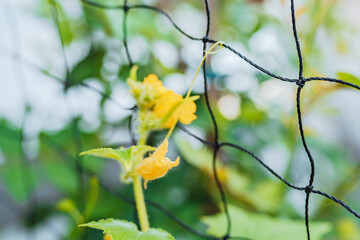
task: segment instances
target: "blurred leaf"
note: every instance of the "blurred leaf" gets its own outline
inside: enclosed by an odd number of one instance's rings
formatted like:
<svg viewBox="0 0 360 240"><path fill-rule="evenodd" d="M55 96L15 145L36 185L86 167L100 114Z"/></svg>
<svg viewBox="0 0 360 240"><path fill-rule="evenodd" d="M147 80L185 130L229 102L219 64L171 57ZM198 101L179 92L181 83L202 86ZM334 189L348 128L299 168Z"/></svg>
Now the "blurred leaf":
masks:
<svg viewBox="0 0 360 240"><path fill-rule="evenodd" d="M67 195L72 195L76 193L77 189L77 180L75 169L73 169L68 165L61 160L60 159L55 161L44 163L43 162L43 167L45 171L50 182L60 191L64 194Z"/></svg>
<svg viewBox="0 0 360 240"><path fill-rule="evenodd" d="M76 64L73 68L70 73L70 86L76 85L81 83L87 79L90 78L97 78L101 79L102 78L101 74L101 70L103 62L103 58L105 54L105 50L102 48L91 48L91 49L87 56L82 60Z"/></svg>
<svg viewBox="0 0 360 240"><path fill-rule="evenodd" d="M138 240L175 240L170 234L165 231L161 229L150 229L145 232L140 232L137 227L134 223L122 220L110 219L100 220L96 222L92 222L85 224L79 225L82 227L89 227L98 229L103 230L104 233L112 236L112 240L127 240L131 239Z"/></svg>
<svg viewBox="0 0 360 240"><path fill-rule="evenodd" d="M305 225L303 220L297 220L274 218L264 214L251 213L237 207L229 205L231 219L234 227L232 229L230 235L246 237L251 239L262 240L288 240L290 235L292 240L303 240L307 238L306 234ZM212 216L207 216L202 218L202 221L209 226L208 233L217 236L223 236L226 225L226 218L223 212ZM321 240L323 236L331 230L332 226L327 222L311 222L310 224L311 240Z"/></svg>
<svg viewBox="0 0 360 240"><path fill-rule="evenodd" d="M266 114L262 110L258 109L255 105L250 99L244 98L242 102L242 106L241 108L242 110L241 115L241 119L247 121L245 122L257 123L257 124L261 122L266 118Z"/></svg>
<svg viewBox="0 0 360 240"><path fill-rule="evenodd" d="M338 72L337 75L338 78L344 81L355 84L356 85L360 86L360 79L357 77L349 73L342 72Z"/></svg>
<svg viewBox="0 0 360 240"><path fill-rule="evenodd" d="M7 120L3 119L0 122L0 149L3 154L4 154L7 159L8 157L8 162L20 161L18 160L21 155L20 148L20 140L19 131L21 130L11 125Z"/></svg>
<svg viewBox="0 0 360 240"><path fill-rule="evenodd" d="M38 175L32 172L35 171L34 166L31 166L32 169L29 169L29 166L25 165L13 164L8 164L7 166L1 169L0 173L0 177L9 195L16 201L20 203L25 203L29 199L30 195L36 188L38 184L39 180L37 177Z"/></svg>
<svg viewBox="0 0 360 240"><path fill-rule="evenodd" d="M56 9L56 15L58 18L59 26L61 33L62 41L65 46L68 45L70 45L74 38L74 34L72 29L71 27L71 23L66 14L66 13L60 4L55 1L48 1L48 5L49 3L54 9L51 10L55 11Z"/></svg>
<svg viewBox="0 0 360 240"><path fill-rule="evenodd" d="M231 166L226 166L219 161L218 162L218 172L220 180L227 190L230 195L248 206L257 210L269 212L275 212L279 206L279 203L282 197L282 193L283 189L281 185L282 183L277 181L269 180L262 181L255 184L247 174L241 173ZM212 176L212 153L210 149L204 147L196 149L187 141L176 137L176 143L185 160L192 165L200 169L209 176Z"/></svg>
<svg viewBox="0 0 360 240"><path fill-rule="evenodd" d="M84 218L76 207L76 206L75 202L71 199L70 199L64 198L66 199L62 199L57 205L58 210L62 211L70 215L78 225L84 222Z"/></svg>
<svg viewBox="0 0 360 240"><path fill-rule="evenodd" d="M99 182L98 178L94 177L92 177L90 181L90 194L87 201L86 206L84 213L84 217L85 219L89 219L95 207L99 197Z"/></svg>
<svg viewBox="0 0 360 240"><path fill-rule="evenodd" d="M351 219L345 218L347 219L341 219L341 220L337 222L336 227L339 237L343 240L355 240L359 238L360 234L360 229L356 223L356 222Z"/></svg>
<svg viewBox="0 0 360 240"><path fill-rule="evenodd" d="M110 17L117 13L110 13L113 11L104 11L103 9L95 8L86 4L83 4L84 17L86 18L88 26L89 26L92 32L101 30L102 31L107 35L111 37L119 37L122 35L118 35L118 31L119 33L121 29L112 27L115 25L111 23L112 20L116 22L117 24L121 24L122 19L119 13L116 14L120 16L116 19Z"/></svg>
<svg viewBox="0 0 360 240"><path fill-rule="evenodd" d="M21 180L22 176L22 169L18 168L9 168L5 171L1 171L1 178L9 195L16 201L21 203L25 203L26 202L28 198L29 192L26 188L23 183L25 183Z"/></svg>

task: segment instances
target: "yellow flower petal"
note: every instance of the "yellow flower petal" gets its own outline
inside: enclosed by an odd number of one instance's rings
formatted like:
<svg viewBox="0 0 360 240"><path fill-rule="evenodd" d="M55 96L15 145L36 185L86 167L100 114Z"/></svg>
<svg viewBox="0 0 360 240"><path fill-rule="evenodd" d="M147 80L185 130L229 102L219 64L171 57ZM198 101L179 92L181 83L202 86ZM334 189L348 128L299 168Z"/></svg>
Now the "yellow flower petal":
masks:
<svg viewBox="0 0 360 240"><path fill-rule="evenodd" d="M153 92L156 96L160 96L168 91L169 91L162 83L155 74L150 74L144 79L143 84L149 87L152 92L153 90Z"/></svg>
<svg viewBox="0 0 360 240"><path fill-rule="evenodd" d="M193 101L189 101L185 103L184 104L181 110L181 114L179 119L181 123L185 124L189 124L198 117L194 114L196 111L196 105ZM180 112L180 109L179 110Z"/></svg>
<svg viewBox="0 0 360 240"><path fill-rule="evenodd" d="M112 237L111 236L106 234L104 237L104 240L112 240Z"/></svg>
<svg viewBox="0 0 360 240"><path fill-rule="evenodd" d="M180 103L182 100L182 96L179 94L174 93L173 91L170 91L161 96L161 97L158 102L153 111L155 113L156 117L161 119L165 117L166 117L166 115L170 113L171 115L170 111L177 105L180 105ZM172 115L174 115L173 112Z"/></svg>
<svg viewBox="0 0 360 240"><path fill-rule="evenodd" d="M157 75L153 74L150 74L146 77L145 78L143 82L145 84L155 84L162 85L161 81L158 79Z"/></svg>
<svg viewBox="0 0 360 240"><path fill-rule="evenodd" d="M149 180L154 180L162 177L166 175L167 171L174 167L178 166L179 162L179 156L174 162L167 158L157 159L154 160L147 163L143 165L141 165L137 168L137 172L146 180L151 181Z"/></svg>
<svg viewBox="0 0 360 240"><path fill-rule="evenodd" d="M164 94L169 91L162 83L155 74L151 74L144 78L143 82L138 82L136 79L136 74L137 68L133 67L130 72L130 78L127 79L127 82L131 89L131 93L139 105L144 107L147 109L152 109L155 105L157 100Z"/></svg>
<svg viewBox="0 0 360 240"><path fill-rule="evenodd" d="M189 100L181 106L182 101L184 101L183 97L179 94L173 92L173 91L169 91L160 97L158 102L153 111L155 113L156 117L162 119L167 118L167 120L164 124L164 128L169 128L178 120L184 124L189 124L196 119L196 115L194 114L196 111L196 105L193 100Z"/></svg>
<svg viewBox="0 0 360 240"><path fill-rule="evenodd" d="M169 141L165 140L164 141L157 149L152 155L147 158L145 158L141 164L137 167L136 172L140 174L145 180L149 181L150 180L154 180L163 177L167 172L169 170L174 167L178 166L179 162L179 156L174 162L169 159L165 157L168 150L167 151L168 146L168 142Z"/></svg>

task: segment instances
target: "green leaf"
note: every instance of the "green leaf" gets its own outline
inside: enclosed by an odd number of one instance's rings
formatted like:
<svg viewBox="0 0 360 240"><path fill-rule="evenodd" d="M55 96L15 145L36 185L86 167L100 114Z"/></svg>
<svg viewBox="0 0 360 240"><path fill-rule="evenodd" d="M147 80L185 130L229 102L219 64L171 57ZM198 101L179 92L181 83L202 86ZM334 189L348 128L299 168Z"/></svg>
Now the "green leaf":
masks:
<svg viewBox="0 0 360 240"><path fill-rule="evenodd" d="M141 232L137 239L138 240L174 240L174 238L172 235L165 231L161 229L154 229L152 228L145 232Z"/></svg>
<svg viewBox="0 0 360 240"><path fill-rule="evenodd" d="M101 74L101 70L103 63L103 58L106 52L103 48L91 48L90 51L86 57L80 61L71 69L70 76L70 81L71 79L70 86L71 86L79 84L89 78L97 78L101 79L102 78Z"/></svg>
<svg viewBox="0 0 360 240"><path fill-rule="evenodd" d="M355 84L355 85L359 85L360 87L360 79L357 77L349 73L342 72L338 72L337 75L337 77L344 81Z"/></svg>
<svg viewBox="0 0 360 240"><path fill-rule="evenodd" d="M71 22L61 4L58 3L54 1L48 1L48 4L52 5L55 9L52 10L55 11L56 11L56 15L58 19L59 23L59 27L61 32L62 41L65 46L70 45L74 39L75 38L74 31L71 25Z"/></svg>
<svg viewBox="0 0 360 240"><path fill-rule="evenodd" d="M121 220L111 219L105 219L107 220L102 219L102 220L92 222L80 225L80 227L89 227L97 229L103 230L104 233L109 235L112 236L113 240L132 239L137 239L139 232L136 225L133 223Z"/></svg>
<svg viewBox="0 0 360 240"><path fill-rule="evenodd" d="M252 239L261 240L287 240L291 237L291 240L303 240L307 238L306 233L305 225L303 220L298 220L274 218L264 214L251 213L237 207L229 205L230 215L234 228L232 228L231 235L240 236ZM207 233L216 236L222 236L226 227L226 218L223 212L217 215L204 217L203 216L202 221L209 226ZM326 222L311 222L310 224L311 240L321 240L325 234L331 231L332 227L330 223Z"/></svg>
<svg viewBox="0 0 360 240"><path fill-rule="evenodd" d="M122 164L126 171L130 171L132 167L131 154L131 149L129 148L118 149L106 148L97 148L99 149L94 149L80 153L80 155L91 155L99 157L109 158L112 159L117 160Z"/></svg>
<svg viewBox="0 0 360 240"><path fill-rule="evenodd" d="M67 195L75 194L77 190L77 182L76 173L73 168L65 163L64 161L59 160L57 161L47 162L43 163L42 167L43 171L47 178L50 183L52 184L60 191L64 194Z"/></svg>
<svg viewBox="0 0 360 240"><path fill-rule="evenodd" d="M37 184L37 182L29 182L29 177L31 173L26 166L11 164L5 168L1 168L0 175L0 179L5 188L10 196L17 202L23 204L27 202L30 196ZM32 183L36 184L34 187Z"/></svg>
<svg viewBox="0 0 360 240"><path fill-rule="evenodd" d="M92 222L85 224L80 225L80 227L89 227L102 230L106 234L110 235L113 240L127 240L131 239L136 240L174 240L173 236L167 232L161 229L150 229L145 232L140 232L137 227L134 223L122 220L112 219L104 219Z"/></svg>
<svg viewBox="0 0 360 240"><path fill-rule="evenodd" d="M121 163L125 170L127 172L132 170L133 164L137 162L139 158L143 158L142 157L146 152L150 151L155 150L155 148L150 146L144 145L146 146L133 146L129 148L111 149L113 148L102 148L94 149L80 153L80 155L91 155L95 156L108 158L112 159L117 160Z"/></svg>

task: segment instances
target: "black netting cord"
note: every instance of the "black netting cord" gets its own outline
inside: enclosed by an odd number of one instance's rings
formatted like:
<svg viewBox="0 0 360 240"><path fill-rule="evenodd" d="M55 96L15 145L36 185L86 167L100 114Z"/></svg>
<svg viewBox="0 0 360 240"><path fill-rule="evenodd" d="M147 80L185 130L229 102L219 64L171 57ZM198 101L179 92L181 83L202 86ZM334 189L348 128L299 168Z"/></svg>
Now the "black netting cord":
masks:
<svg viewBox="0 0 360 240"><path fill-rule="evenodd" d="M297 84L296 105L300 136L302 143L310 162L311 167L309 181L308 185L303 187L295 185L289 182L277 173L254 153L235 143L220 142L218 138L218 129L216 120L212 111L208 93L208 83L206 73L206 62L204 62L203 68L205 95L206 104L214 127L214 138L211 142L203 139L188 131L185 127L180 124L178 125L181 130L203 143L213 148L213 172L216 183L219 190L227 219L227 225L226 234L222 237L215 237L200 232L183 222L168 210L164 208L160 205L151 201L146 201L149 206L159 210L192 234L196 235L205 239L244 239L246 238L230 236L231 228L231 223L227 207L226 197L222 186L217 176L216 163L217 159L216 157L217 153L221 147L231 147L239 150L249 155L269 172L289 187L296 190L302 191L306 194L305 203L305 222L308 240L310 240L309 221L309 201L311 193L317 194L329 199L339 204L356 217L360 219L360 214L339 199L331 195L321 191L315 190L313 185L315 172L315 164L306 141L303 128L301 110L301 91L307 82L312 81L324 81L336 83L351 87L360 90L360 86L343 80L333 78L321 77L313 77L305 78L303 75L303 63L299 39L296 28L294 0L290 0L291 4L291 12L292 26L299 62L299 73L298 78L289 78L280 76L273 73L261 66L255 63L227 44L223 44L224 48L232 52L252 66L262 72L276 79ZM206 51L206 43L213 43L218 42L209 38L210 26L210 9L208 0L204 0L207 19L207 25L205 37L200 38L192 36L181 29L173 20L170 15L158 8L143 4L137 4L131 5L125 0L123 5L111 6L93 2L82 0L83 3L99 8L111 10L124 10L123 33L123 42L130 67L133 65L128 47L126 26L127 16L131 9L144 9L151 10L164 16L169 20L176 30L191 40L203 42L203 51ZM50 0L53 6L52 14L57 26L61 40L61 44L66 70L66 79L64 80L40 68L24 58L20 59L20 54L13 51L9 51L5 49L1 49L16 61L28 67L41 72L62 84L66 90L71 81L70 70L66 58L65 49L62 38L55 2L54 0ZM75 157L67 154L66 149L49 138L48 145L61 155L66 159L70 159L69 164L74 165L76 171L84 174L88 176L95 175L83 167L81 163L77 161L75 166L74 161ZM115 104L120 108L130 110L135 114L137 107L125 107L120 103L107 94L92 87L85 83L81 83L80 85L98 93ZM127 203L134 204L134 200L129 198L122 194L113 190L100 179L100 185L107 191ZM77 152L82 151L81 141L77 124L75 118L73 131L74 139L77 143ZM129 129L131 136L132 142L136 142L132 128L131 117L129 123ZM21 132L21 142L25 140Z"/></svg>
<svg viewBox="0 0 360 240"><path fill-rule="evenodd" d="M219 139L219 132L217 123L210 103L209 96L208 82L207 77L206 70L207 62L205 58L202 68L203 70L204 94L207 108L210 115L213 126L214 131L213 148L213 157L212 164L213 176L216 184L219 191L225 214L226 215L227 227L225 235L223 238L225 239L229 238L231 229L231 221L228 209L227 201L224 189L218 176L217 167L217 154L220 148ZM210 22L210 8L208 0L204 0L205 4L206 13L207 19L206 29L206 33L202 40L203 42L203 56L205 56L206 52L207 43L209 38L210 28L211 23Z"/></svg>
<svg viewBox="0 0 360 240"><path fill-rule="evenodd" d="M127 36L128 36L127 31L127 21L128 13L130 9L128 5L128 0L124 0L123 11L124 9L123 20L123 44L125 48L126 55L130 66L131 67L133 66L133 62L131 58L130 52L128 47Z"/></svg>
<svg viewBox="0 0 360 240"><path fill-rule="evenodd" d="M306 197L305 200L305 221L307 236L308 240L310 240L309 217L309 203L311 191L313 189L313 185L315 173L315 164L313 158L307 145L304 133L303 126L301 110L301 101L300 103L301 95L301 89L305 86L306 80L303 76L303 62L300 44L298 37L296 26L295 9L294 4L294 0L291 0L291 14L293 34L295 40L298 57L299 63L299 77L296 83L298 86L296 97L296 105L298 120L299 130L301 138L302 143L305 150L309 159L311 167L311 170L308 184L305 188Z"/></svg>

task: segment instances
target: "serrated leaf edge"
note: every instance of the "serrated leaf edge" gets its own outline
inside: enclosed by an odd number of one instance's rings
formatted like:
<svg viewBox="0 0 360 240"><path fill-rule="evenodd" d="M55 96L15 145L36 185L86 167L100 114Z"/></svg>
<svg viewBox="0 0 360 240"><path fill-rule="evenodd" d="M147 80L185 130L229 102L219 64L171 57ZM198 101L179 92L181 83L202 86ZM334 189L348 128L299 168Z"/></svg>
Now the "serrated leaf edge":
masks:
<svg viewBox="0 0 360 240"><path fill-rule="evenodd" d="M130 222L125 220L109 218L107 219L102 219L98 221L94 221L87 223L79 225L79 227L88 227L96 229L102 230L104 234L107 234L113 237L113 235L110 231L99 225L99 223L107 222L112 221L118 221L124 223L133 225L138 233L138 236L133 240L138 240L141 236L142 235L152 230L156 230L163 233L167 234L174 240L176 239L170 234L170 233L165 230L161 228L151 228L145 232L140 232L137 226L137 225L132 222Z"/></svg>

